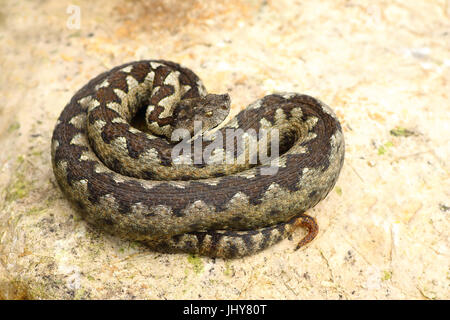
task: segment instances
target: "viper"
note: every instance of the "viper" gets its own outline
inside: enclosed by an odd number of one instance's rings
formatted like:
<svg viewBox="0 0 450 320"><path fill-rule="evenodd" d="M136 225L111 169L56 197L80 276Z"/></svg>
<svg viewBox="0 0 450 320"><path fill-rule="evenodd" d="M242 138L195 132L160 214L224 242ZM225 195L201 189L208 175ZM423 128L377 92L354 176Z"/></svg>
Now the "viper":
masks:
<svg viewBox="0 0 450 320"><path fill-rule="evenodd" d="M166 252L186 252L214 257L233 258L253 254L268 247L289 236L297 226L305 226L309 232L299 243L297 248L312 240L318 232L317 222L305 212L326 197L337 181L344 159L344 139L341 126L334 112L318 99L300 93L277 93L266 96L249 105L228 122L224 122L230 110L229 94L208 94L198 75L176 63L162 60L147 60L128 63L114 68L97 76L75 93L58 118L51 141L51 156L54 174L60 188L88 222L106 231L127 239L145 242L155 250ZM252 157L252 150L267 157Z"/></svg>

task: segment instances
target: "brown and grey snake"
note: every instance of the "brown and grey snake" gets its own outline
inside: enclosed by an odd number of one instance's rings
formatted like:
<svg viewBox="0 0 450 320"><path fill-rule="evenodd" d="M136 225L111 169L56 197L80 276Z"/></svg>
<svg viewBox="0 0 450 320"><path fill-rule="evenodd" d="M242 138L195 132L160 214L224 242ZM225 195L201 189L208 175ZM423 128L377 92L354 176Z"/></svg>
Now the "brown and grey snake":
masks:
<svg viewBox="0 0 450 320"><path fill-rule="evenodd" d="M239 257L255 253L289 236L299 224L310 230L298 247L313 239L318 229L315 220L304 212L325 198L336 182L344 160L344 140L340 124L332 110L319 100L304 94L286 93L268 95L250 105L222 127L214 128L226 138L230 129L240 129L245 132L279 131L280 141L275 173L263 174L269 165L261 162L252 165L244 155L253 144L259 148L270 147L270 143L249 139L242 150L228 144L216 149L213 154L234 154L235 160L245 157L243 162L188 162L199 155L193 146L198 145L204 149L215 145L216 139L206 133L225 119L229 111L230 101L228 95L208 95L200 80L192 71L172 62L160 60L148 60L128 63L101 74L89 82L76 93L61 113L53 133L51 152L54 173L61 190L80 210L88 221L104 230L126 238L145 242L155 249L164 252L187 252L216 257ZM204 122L205 139L200 135L195 136L188 145L193 151L184 164L172 156L176 143L169 139L176 129L186 128L189 135L194 133L193 120Z"/></svg>

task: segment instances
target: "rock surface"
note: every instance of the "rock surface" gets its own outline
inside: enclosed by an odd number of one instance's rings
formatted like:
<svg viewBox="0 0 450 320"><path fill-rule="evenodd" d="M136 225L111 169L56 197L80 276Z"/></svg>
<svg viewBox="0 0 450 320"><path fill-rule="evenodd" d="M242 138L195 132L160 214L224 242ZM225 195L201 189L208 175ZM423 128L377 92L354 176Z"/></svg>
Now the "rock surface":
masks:
<svg viewBox="0 0 450 320"><path fill-rule="evenodd" d="M449 102L450 84L450 5L448 1L414 0L406 2L329 1L193 1L76 1L81 11L79 30L72 1L21 2L6 0L0 8L0 97L0 255L0 298L7 299L258 299L449 299L449 243L450 185L448 160L450 156ZM57 117L74 92L97 74L123 62L160 57L179 62L198 73L210 92L231 94L234 113L256 99L275 91L297 91L315 96L332 106L342 122L346 141L346 161L337 185L327 198L308 213L316 217L321 229L318 237L307 247L294 252L295 244L304 234L300 229L293 237L257 255L237 260L212 259L181 254L170 255L153 252L141 244L106 235L86 224L64 198L56 185L50 162L50 139Z"/></svg>

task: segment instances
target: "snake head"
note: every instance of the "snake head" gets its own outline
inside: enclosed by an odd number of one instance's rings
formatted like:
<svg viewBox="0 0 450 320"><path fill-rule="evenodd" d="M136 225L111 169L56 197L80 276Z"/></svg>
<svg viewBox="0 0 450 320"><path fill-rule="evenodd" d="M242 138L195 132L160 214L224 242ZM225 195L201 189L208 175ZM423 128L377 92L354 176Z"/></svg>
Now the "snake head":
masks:
<svg viewBox="0 0 450 320"><path fill-rule="evenodd" d="M198 122L195 125L201 124L201 131L204 132L213 128L214 128L224 121L229 114L231 101L228 94L207 94L206 96L202 97L186 99L179 101L176 105L173 112L173 116L175 124L174 129L185 129L189 132L191 137L194 135L194 122Z"/></svg>

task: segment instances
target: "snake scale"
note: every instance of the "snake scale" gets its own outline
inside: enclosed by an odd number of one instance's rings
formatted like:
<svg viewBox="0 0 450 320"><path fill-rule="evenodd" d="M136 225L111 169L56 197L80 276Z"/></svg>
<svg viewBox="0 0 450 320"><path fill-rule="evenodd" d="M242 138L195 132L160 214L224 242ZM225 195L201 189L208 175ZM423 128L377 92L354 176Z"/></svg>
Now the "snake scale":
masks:
<svg viewBox="0 0 450 320"><path fill-rule="evenodd" d="M95 77L77 92L63 110L53 132L51 154L54 173L60 188L88 221L106 231L132 240L143 241L159 252L186 252L215 257L233 258L253 254L270 246L291 234L298 225L308 228L309 234L299 243L298 247L313 239L318 229L315 220L304 212L325 198L336 182L344 160L344 139L340 124L332 110L319 100L307 95L292 93L282 93L269 95L251 104L223 126L214 127L226 118L230 105L229 95L209 95L197 75L176 63L162 60L148 60L128 63L114 68ZM276 160L276 169L271 175L262 172L269 167L269 163L244 161L226 162L181 162L172 156L176 144L169 139L175 131L183 128L189 133L179 139L186 139L193 133L188 150L196 145L205 148L212 145L217 147L213 155L234 153L235 160L241 159L253 144L263 149L271 144L257 137L244 145L243 149L227 145L220 148L213 143L218 140L211 132L219 132L226 138L231 129L257 133L277 129L279 133L279 155L271 160ZM203 121L205 140L193 130L193 120ZM188 161L198 157L199 153L195 151L187 155Z"/></svg>

